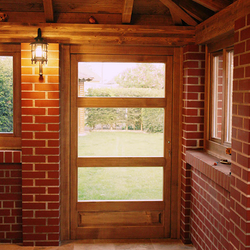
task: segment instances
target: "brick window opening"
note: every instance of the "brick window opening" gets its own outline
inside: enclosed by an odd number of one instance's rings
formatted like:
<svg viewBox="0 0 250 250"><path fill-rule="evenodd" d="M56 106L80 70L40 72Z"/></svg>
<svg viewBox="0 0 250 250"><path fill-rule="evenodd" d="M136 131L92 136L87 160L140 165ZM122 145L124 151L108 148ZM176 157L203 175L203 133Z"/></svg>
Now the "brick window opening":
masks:
<svg viewBox="0 0 250 250"><path fill-rule="evenodd" d="M208 127L206 139L206 149L211 153L224 158L226 155L226 148L231 147L232 121L232 97L233 75L233 61L234 53L232 48L208 53L208 57L210 60L208 68L207 80L208 84L207 93L207 103L208 103L206 111L208 115L207 126Z"/></svg>

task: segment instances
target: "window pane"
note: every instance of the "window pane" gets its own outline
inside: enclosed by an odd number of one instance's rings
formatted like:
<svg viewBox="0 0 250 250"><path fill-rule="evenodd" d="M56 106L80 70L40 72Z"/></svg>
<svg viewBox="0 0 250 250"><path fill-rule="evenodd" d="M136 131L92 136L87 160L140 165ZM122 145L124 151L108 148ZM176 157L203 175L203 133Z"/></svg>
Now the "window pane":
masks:
<svg viewBox="0 0 250 250"><path fill-rule="evenodd" d="M13 57L11 56L0 56L0 133L13 133Z"/></svg>
<svg viewBox="0 0 250 250"><path fill-rule="evenodd" d="M78 168L78 200L140 200L163 200L163 167L93 167L86 167L84 168Z"/></svg>
<svg viewBox="0 0 250 250"><path fill-rule="evenodd" d="M78 108L78 156L163 156L163 144L164 112L164 108Z"/></svg>
<svg viewBox="0 0 250 250"><path fill-rule="evenodd" d="M212 112L212 117L211 115L212 121L212 129L211 134L212 138L222 139L221 138L222 123L222 119L223 93L223 55L218 55L213 57L213 66L212 87L212 108L211 106Z"/></svg>
<svg viewBox="0 0 250 250"><path fill-rule="evenodd" d="M83 97L83 96L102 97L164 97L165 77L165 63L120 63L114 62L110 63L106 62L78 62L78 79L79 83L78 88L78 96Z"/></svg>
<svg viewBox="0 0 250 250"><path fill-rule="evenodd" d="M231 143L232 124L232 95L233 77L233 69L234 65L233 60L234 53L235 52L231 51L227 53L227 73L226 94L225 96L226 100L226 104L225 117L226 115L225 122L225 141Z"/></svg>

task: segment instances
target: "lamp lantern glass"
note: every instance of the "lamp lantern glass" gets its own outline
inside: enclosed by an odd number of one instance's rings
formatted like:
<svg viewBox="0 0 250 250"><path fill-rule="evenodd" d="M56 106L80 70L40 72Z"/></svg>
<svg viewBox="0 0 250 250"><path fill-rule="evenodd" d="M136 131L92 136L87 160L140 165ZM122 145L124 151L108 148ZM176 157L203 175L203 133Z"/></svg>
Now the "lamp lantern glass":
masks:
<svg viewBox="0 0 250 250"><path fill-rule="evenodd" d="M43 74L42 70L42 66L45 62L47 64L48 45L45 41L44 43L42 36L41 38L41 30L39 27L38 31L38 35L35 39L35 42L31 43L31 60L32 64L35 63L39 62L39 75L42 76Z"/></svg>

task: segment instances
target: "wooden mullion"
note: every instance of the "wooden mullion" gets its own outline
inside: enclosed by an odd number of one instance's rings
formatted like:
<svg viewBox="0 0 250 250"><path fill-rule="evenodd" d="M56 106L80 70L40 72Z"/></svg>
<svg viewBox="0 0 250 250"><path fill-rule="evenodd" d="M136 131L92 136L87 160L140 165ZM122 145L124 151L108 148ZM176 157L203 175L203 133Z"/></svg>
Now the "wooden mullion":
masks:
<svg viewBox="0 0 250 250"><path fill-rule="evenodd" d="M79 157L77 160L77 167L124 167L129 166L133 167L138 166L138 167L149 166L164 166L165 162L165 158L163 157Z"/></svg>
<svg viewBox="0 0 250 250"><path fill-rule="evenodd" d="M110 98L102 97L104 98L96 97L78 97L77 102L77 107L81 108L88 107L109 107L122 108L137 107L158 108L164 108L165 106L165 98L115 98L117 97Z"/></svg>
<svg viewBox="0 0 250 250"><path fill-rule="evenodd" d="M132 211L159 210L163 210L164 208L164 201L97 201L99 202L93 201L85 201L81 202L77 202L77 210L86 211L86 212L97 211Z"/></svg>

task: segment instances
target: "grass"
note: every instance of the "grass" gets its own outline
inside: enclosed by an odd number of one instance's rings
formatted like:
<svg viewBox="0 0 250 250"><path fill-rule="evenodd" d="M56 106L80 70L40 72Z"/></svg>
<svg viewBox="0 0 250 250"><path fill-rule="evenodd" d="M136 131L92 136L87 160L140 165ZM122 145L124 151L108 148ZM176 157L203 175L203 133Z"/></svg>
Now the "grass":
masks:
<svg viewBox="0 0 250 250"><path fill-rule="evenodd" d="M81 156L163 156L163 133L148 133L129 131L124 131L118 132L116 131L112 132L108 131L100 132L94 132L87 133L87 135L78 137L78 155Z"/></svg>
<svg viewBox="0 0 250 250"><path fill-rule="evenodd" d="M162 200L163 194L163 167L155 167L119 167L92 168L88 167L84 168L78 168L78 200ZM95 131L83 136L78 136L78 155L81 156L163 156L163 134L158 133L154 134L130 131Z"/></svg>
<svg viewBox="0 0 250 250"><path fill-rule="evenodd" d="M100 168L94 167L96 168L78 168L78 200L162 200L163 194L162 192L163 188L163 167L157 167L110 167Z"/></svg>

